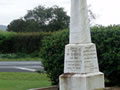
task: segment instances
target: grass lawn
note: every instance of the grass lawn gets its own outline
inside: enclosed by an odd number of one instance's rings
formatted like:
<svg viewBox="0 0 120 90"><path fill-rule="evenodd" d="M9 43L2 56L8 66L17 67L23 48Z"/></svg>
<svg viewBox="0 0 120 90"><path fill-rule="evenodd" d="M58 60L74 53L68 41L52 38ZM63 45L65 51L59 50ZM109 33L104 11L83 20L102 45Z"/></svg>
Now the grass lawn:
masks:
<svg viewBox="0 0 120 90"><path fill-rule="evenodd" d="M0 90L27 90L31 88L37 88L51 86L51 81L50 83L49 78L47 78L46 74L32 73L15 72L0 72Z"/></svg>
<svg viewBox="0 0 120 90"><path fill-rule="evenodd" d="M0 58L0 61L41 61L41 58Z"/></svg>

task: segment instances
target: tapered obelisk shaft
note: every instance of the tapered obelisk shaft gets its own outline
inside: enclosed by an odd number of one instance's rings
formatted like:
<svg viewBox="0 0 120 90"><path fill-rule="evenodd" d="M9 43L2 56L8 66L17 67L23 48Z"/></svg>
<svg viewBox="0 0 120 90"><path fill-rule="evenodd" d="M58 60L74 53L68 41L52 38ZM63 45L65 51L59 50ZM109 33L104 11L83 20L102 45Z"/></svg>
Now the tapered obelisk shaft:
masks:
<svg viewBox="0 0 120 90"><path fill-rule="evenodd" d="M91 43L91 39L89 26L88 21L88 13L86 0L71 0L71 11L70 26L70 41L69 39L71 45L72 44L82 44Z"/></svg>

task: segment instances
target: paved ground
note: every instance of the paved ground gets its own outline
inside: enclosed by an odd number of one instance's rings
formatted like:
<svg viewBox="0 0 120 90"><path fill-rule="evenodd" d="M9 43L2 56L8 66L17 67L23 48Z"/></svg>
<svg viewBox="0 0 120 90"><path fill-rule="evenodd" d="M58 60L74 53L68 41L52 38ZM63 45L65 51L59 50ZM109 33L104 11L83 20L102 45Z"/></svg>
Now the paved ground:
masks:
<svg viewBox="0 0 120 90"><path fill-rule="evenodd" d="M32 72L39 71L43 71L43 67L40 61L15 61L17 62L12 61L8 62L4 62L0 61L0 72Z"/></svg>

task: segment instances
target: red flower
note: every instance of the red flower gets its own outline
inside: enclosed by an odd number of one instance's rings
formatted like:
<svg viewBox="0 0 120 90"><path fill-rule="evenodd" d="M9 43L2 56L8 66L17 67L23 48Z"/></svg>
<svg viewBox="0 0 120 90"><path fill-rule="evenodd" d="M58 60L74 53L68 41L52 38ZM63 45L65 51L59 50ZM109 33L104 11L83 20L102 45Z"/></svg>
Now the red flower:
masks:
<svg viewBox="0 0 120 90"><path fill-rule="evenodd" d="M56 48L56 46L53 47Z"/></svg>

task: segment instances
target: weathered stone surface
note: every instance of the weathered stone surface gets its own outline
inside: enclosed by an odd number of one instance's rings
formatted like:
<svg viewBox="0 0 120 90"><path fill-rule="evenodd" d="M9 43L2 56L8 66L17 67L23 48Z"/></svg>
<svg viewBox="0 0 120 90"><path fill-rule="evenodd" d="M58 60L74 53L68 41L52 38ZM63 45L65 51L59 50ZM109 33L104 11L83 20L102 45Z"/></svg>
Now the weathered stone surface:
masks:
<svg viewBox="0 0 120 90"><path fill-rule="evenodd" d="M64 69L64 73L90 73L99 72L98 63L97 57L96 48L95 44L91 43L87 44L70 44L66 45L65 50L65 54Z"/></svg>
<svg viewBox="0 0 120 90"><path fill-rule="evenodd" d="M72 44L80 44L91 43L90 28L89 29L88 17L88 13L86 0L71 0L71 11L70 26L70 41L69 39L71 45Z"/></svg>
<svg viewBox="0 0 120 90"><path fill-rule="evenodd" d="M96 90L120 90L120 88L118 87L109 87L105 88L95 89Z"/></svg>
<svg viewBox="0 0 120 90"><path fill-rule="evenodd" d="M87 4L86 0L71 0L71 10L70 27L70 34L69 43L65 48L65 53L64 70L64 74L63 74L59 77L60 83L60 90L93 90L97 89L104 88L104 74L100 72L99 71L98 62L97 57L96 48L95 44L91 43L91 39L90 30L88 22L88 15Z"/></svg>
<svg viewBox="0 0 120 90"><path fill-rule="evenodd" d="M104 74L100 72L96 73L84 74L69 74L71 73L67 74L62 74L60 77L60 90L93 90L101 88L104 88Z"/></svg>

